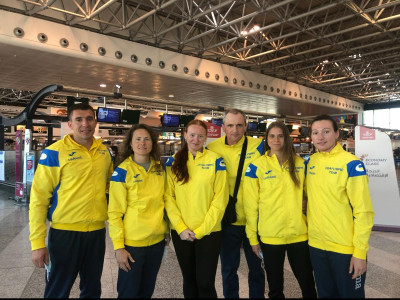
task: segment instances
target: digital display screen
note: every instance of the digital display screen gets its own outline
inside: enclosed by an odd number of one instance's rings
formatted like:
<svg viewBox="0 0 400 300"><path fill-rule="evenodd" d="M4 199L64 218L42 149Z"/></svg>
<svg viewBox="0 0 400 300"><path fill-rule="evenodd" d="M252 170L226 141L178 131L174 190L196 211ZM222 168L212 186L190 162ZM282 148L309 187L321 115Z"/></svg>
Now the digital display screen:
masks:
<svg viewBox="0 0 400 300"><path fill-rule="evenodd" d="M121 110L120 109L116 109L100 107L97 110L97 120L98 122L115 123L119 123L120 121Z"/></svg>
<svg viewBox="0 0 400 300"><path fill-rule="evenodd" d="M180 120L180 116L178 115L164 114L162 117L162 126L169 127L179 127Z"/></svg>
<svg viewBox="0 0 400 300"><path fill-rule="evenodd" d="M139 123L140 115L140 110L126 110L126 109L122 111L121 118L121 124L137 124Z"/></svg>
<svg viewBox="0 0 400 300"><path fill-rule="evenodd" d="M266 132L266 127L267 123L258 123L257 131L260 132Z"/></svg>
<svg viewBox="0 0 400 300"><path fill-rule="evenodd" d="M181 127L185 127L189 122L195 119L195 115L181 115L180 118L180 125Z"/></svg>
<svg viewBox="0 0 400 300"><path fill-rule="evenodd" d="M248 124L247 131L257 131L258 127L258 122L249 122Z"/></svg>
<svg viewBox="0 0 400 300"><path fill-rule="evenodd" d="M223 123L223 119L221 118L213 118L211 119L211 123L212 123L218 126L222 127Z"/></svg>

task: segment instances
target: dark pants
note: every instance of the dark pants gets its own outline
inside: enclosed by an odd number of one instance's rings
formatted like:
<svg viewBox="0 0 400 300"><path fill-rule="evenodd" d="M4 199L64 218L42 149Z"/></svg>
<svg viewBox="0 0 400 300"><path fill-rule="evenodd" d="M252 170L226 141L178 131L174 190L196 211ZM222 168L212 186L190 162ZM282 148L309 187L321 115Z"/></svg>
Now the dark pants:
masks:
<svg viewBox="0 0 400 300"><path fill-rule="evenodd" d="M316 298L317 296L309 252L308 241L281 245L275 245L260 243L264 258L264 262L267 275L267 279L269 287L269 298L285 298L283 291L284 289L284 266L285 254L287 251L288 260L301 289L303 298Z"/></svg>
<svg viewBox="0 0 400 300"><path fill-rule="evenodd" d="M180 240L180 237L174 229L171 232L172 239L177 257L183 277L183 293L185 298L217 298L217 295L215 287L215 278L218 261L218 256L220 251L221 241L221 232L214 232L209 235L205 236L201 239L193 241L193 242Z"/></svg>
<svg viewBox="0 0 400 300"><path fill-rule="evenodd" d="M365 283L366 273L352 280L352 274L349 274L350 263L352 256L351 254L342 254L318 249L310 246L309 248L311 260L314 271L318 295L319 298L365 298L365 289L364 291Z"/></svg>
<svg viewBox="0 0 400 300"><path fill-rule="evenodd" d="M129 261L131 270L127 272L119 268L117 286L118 298L151 298L153 294L156 282L157 275L160 268L166 241L162 240L160 243L146 247L131 247L125 245L125 249L130 253L135 262L133 263Z"/></svg>
<svg viewBox="0 0 400 300"><path fill-rule="evenodd" d="M48 239L48 247L51 264L50 274L46 283L44 298L68 298L72 287L78 274L80 275L80 298L100 298L101 294L101 278L103 267L105 251L105 228L90 232L82 232L61 230L50 228Z"/></svg>
<svg viewBox="0 0 400 300"><path fill-rule="evenodd" d="M245 232L245 226L239 226L228 224L223 224L222 233L222 242L220 258L221 258L221 269L223 281L223 293L225 298L239 298L239 282L237 273L240 263L240 248L243 242L243 247L249 270L248 278L249 294L249 298L265 298L265 277L263 269L261 267L261 261L253 252Z"/></svg>

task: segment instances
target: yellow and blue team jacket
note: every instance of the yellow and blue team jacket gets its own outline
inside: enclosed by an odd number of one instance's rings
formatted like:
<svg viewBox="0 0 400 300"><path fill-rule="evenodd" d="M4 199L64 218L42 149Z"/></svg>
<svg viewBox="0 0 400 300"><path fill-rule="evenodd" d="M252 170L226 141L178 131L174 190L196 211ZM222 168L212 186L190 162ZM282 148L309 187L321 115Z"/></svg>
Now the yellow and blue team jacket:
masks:
<svg viewBox="0 0 400 300"><path fill-rule="evenodd" d="M167 223L164 219L164 189L165 173L161 165L157 164L152 159L148 171L128 157L115 169L110 181L110 196L108 212L109 232L115 250L126 247L125 245L136 247L141 247L150 246L164 240L164 234L168 233Z"/></svg>
<svg viewBox="0 0 400 300"><path fill-rule="evenodd" d="M309 245L322 250L345 254L352 254L355 258L365 259L368 248L368 242L373 224L374 214L368 187L368 179L364 165L357 157L343 150L339 143L329 152L317 152L311 156L307 166L307 174L306 183L308 198L307 213Z"/></svg>
<svg viewBox="0 0 400 300"><path fill-rule="evenodd" d="M107 202L106 193L108 193L109 179L113 170L113 166L110 153L100 140L93 139L92 147L88 149L74 141L71 135L67 135L62 139L43 150L33 180L30 199L29 216L30 238L32 250L40 249L45 247L46 227L46 216L50 223L51 228L74 231L92 231L104 228L107 217Z"/></svg>
<svg viewBox="0 0 400 300"><path fill-rule="evenodd" d="M287 160L281 167L275 154L270 157L268 151L265 155L257 159L249 165L245 174L244 187L244 206L246 217L246 233L251 245L258 245L257 232L263 243L275 245L295 243L307 240L307 230L306 217L302 212L303 186L305 178L306 165L304 160L296 155L295 160L296 173L299 179L299 188L294 184L290 176L289 167Z"/></svg>
<svg viewBox="0 0 400 300"><path fill-rule="evenodd" d="M203 152L197 152L195 158L189 151L187 165L189 173L189 181L184 184L176 181L176 176L172 173L171 168L174 161L174 157L170 157L166 163L167 181L165 192L165 201L166 209L171 229L174 229L179 234L186 229L190 229L194 232L197 240L213 232L221 231L221 222L229 198L227 180L226 168L223 159L213 152L203 148Z"/></svg>
<svg viewBox="0 0 400 300"><path fill-rule="evenodd" d="M219 155L223 157L226 166L228 177L229 191L230 195L233 195L236 181L237 173L243 143L245 137L242 137L236 145L228 145L226 142L226 136L222 136L222 137L213 141L207 145L207 148L215 152ZM246 222L243 204L243 184L246 170L251 162L260 157L262 154L264 146L264 140L248 137L248 142L247 149L240 183L237 198L236 208L237 220L233 225L245 225Z"/></svg>

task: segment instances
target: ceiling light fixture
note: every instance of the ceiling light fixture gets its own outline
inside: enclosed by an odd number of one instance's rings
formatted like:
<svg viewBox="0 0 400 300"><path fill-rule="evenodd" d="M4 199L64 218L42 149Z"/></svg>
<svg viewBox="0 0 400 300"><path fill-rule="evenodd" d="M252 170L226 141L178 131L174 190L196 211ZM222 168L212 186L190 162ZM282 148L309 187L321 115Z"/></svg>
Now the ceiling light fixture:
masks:
<svg viewBox="0 0 400 300"><path fill-rule="evenodd" d="M101 82L100 87L102 87L103 88L107 86L106 84L102 83Z"/></svg>
<svg viewBox="0 0 400 300"><path fill-rule="evenodd" d="M174 96L175 95L171 94L167 97L174 98Z"/></svg>

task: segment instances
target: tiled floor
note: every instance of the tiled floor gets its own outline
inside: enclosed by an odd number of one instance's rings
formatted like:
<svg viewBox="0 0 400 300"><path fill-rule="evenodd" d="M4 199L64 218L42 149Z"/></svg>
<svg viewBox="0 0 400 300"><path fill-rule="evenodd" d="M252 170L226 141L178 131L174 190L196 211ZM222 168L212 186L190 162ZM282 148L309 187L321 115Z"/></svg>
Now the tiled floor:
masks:
<svg viewBox="0 0 400 300"><path fill-rule="evenodd" d="M30 247L28 239L29 232L28 223L28 211L27 207L14 206L14 201L8 199L11 194L0 190L0 298L42 298L44 289L44 270L33 267L30 258ZM400 233L373 232L370 241L370 250L368 254L368 269L366 285L366 298L400 298ZM154 298L182 298L182 278L173 247L167 249L157 281ZM102 298L116 298L117 267L110 239L107 237L107 247L102 280ZM285 297L301 297L300 289L286 261L285 266ZM240 294L242 298L248 297L247 268L243 254L239 271L240 289ZM216 284L218 297L222 298L222 290L220 270L218 266ZM71 292L71 297L75 298L79 297L79 289L76 282ZM266 286L266 295L269 290Z"/></svg>

